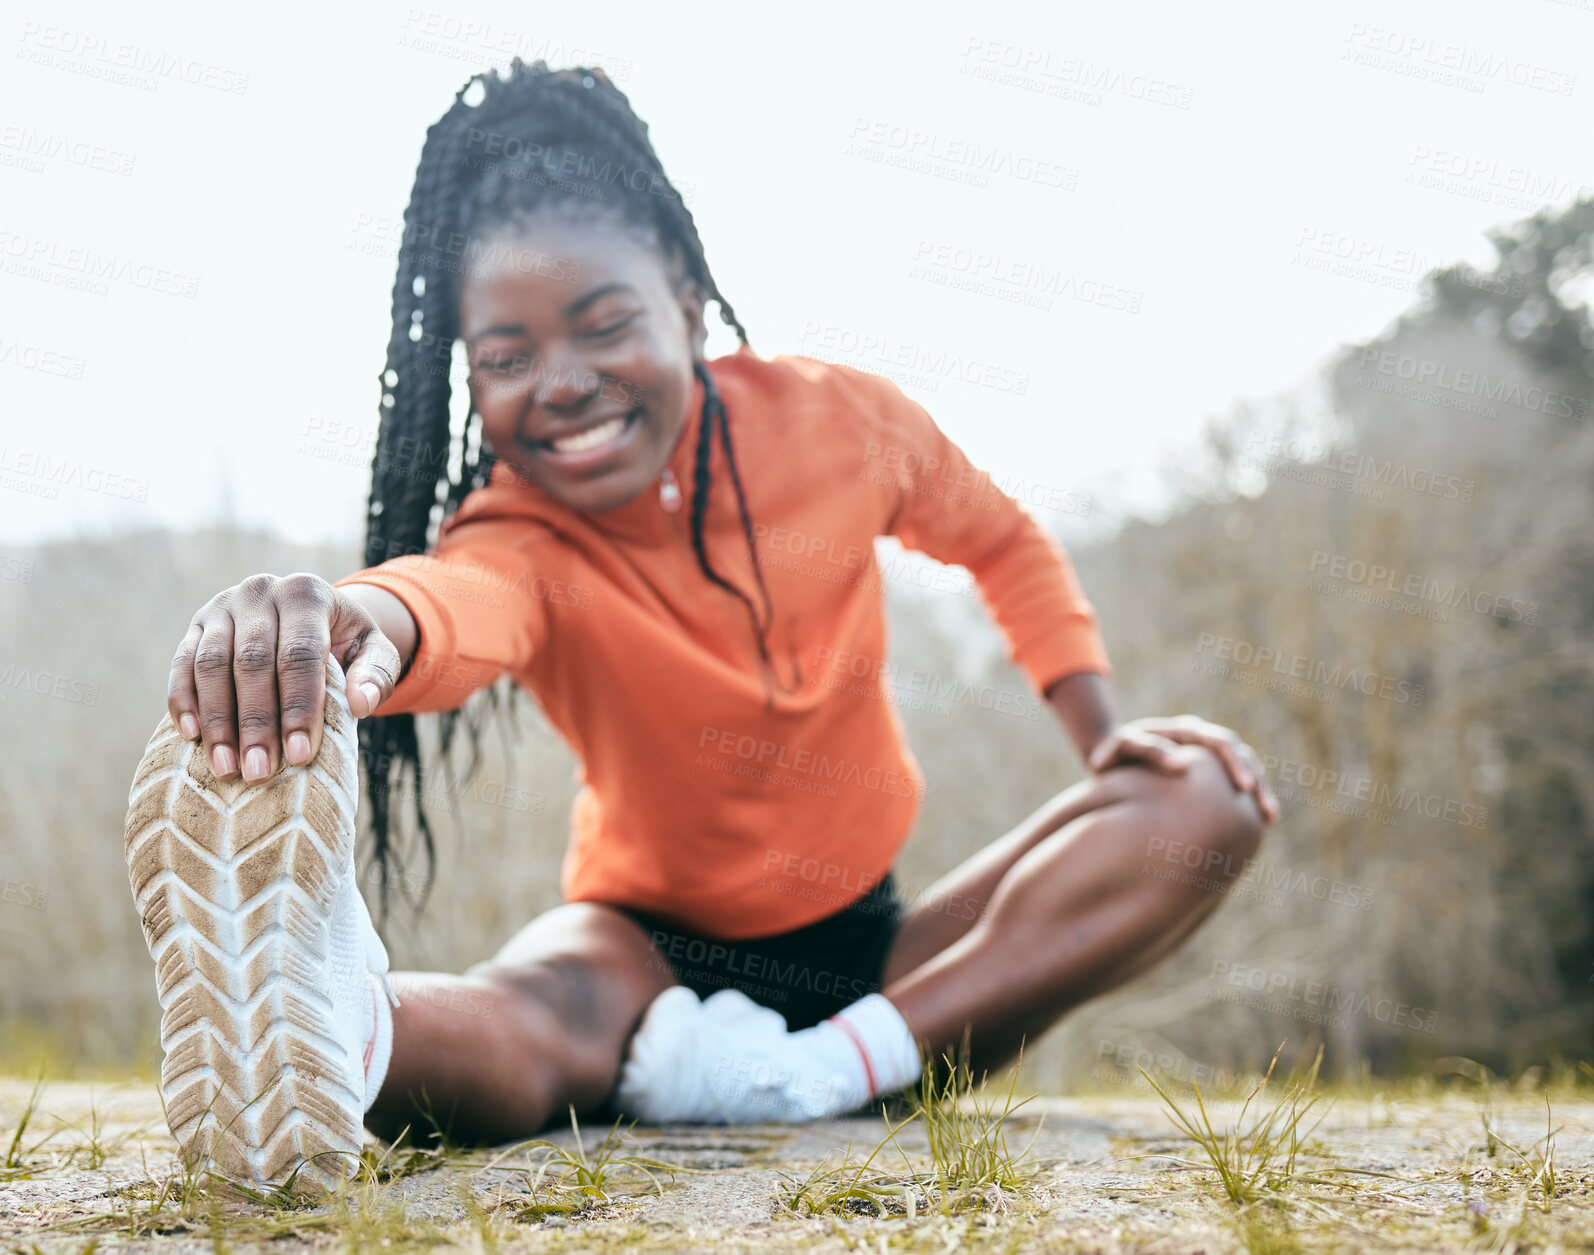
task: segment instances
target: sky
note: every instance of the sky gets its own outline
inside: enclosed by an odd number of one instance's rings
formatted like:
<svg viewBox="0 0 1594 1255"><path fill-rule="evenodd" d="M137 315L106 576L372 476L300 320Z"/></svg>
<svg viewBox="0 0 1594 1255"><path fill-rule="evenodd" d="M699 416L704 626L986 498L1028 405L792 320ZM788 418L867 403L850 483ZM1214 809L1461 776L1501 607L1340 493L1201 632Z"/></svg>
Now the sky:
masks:
<svg viewBox="0 0 1594 1255"><path fill-rule="evenodd" d="M274 3L237 16L216 5L16 4L0 30L0 541L232 520L304 541L355 539L363 524L399 226L425 131L474 72L512 57L603 65L636 107L697 221L711 267L761 354L804 353L890 374L1015 495L1060 516L1103 484L1152 500L1157 471L1192 446L1208 416L1305 387L1338 348L1375 336L1412 303L1423 271L1452 261L1493 262L1485 231L1578 195L1594 173L1586 161L1594 0L1277 4L872 3L736 4L429 5ZM733 346L721 328L710 353Z"/></svg>

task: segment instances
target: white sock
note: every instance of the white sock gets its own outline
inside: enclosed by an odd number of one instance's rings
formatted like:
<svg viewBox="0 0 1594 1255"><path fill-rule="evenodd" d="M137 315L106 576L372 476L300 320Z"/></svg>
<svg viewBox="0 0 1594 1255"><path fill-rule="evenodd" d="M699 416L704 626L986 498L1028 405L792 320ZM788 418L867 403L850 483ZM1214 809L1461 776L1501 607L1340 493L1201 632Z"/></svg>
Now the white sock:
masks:
<svg viewBox="0 0 1594 1255"><path fill-rule="evenodd" d="M682 986L667 989L649 1007L623 1066L616 1097L623 1112L653 1122L685 1121L713 1123L794 1122L838 1116L915 1081L922 1070L916 1041L895 1007L880 994L870 995L814 1027L794 1033L784 1032L781 1016L733 991L722 991L702 1002Z"/></svg>
<svg viewBox="0 0 1594 1255"><path fill-rule="evenodd" d="M893 1004L880 993L868 995L819 1024L794 1034L794 1045L798 1044L815 1064L815 1070L834 1078L825 1103L830 1115L839 1115L914 1083L921 1076L922 1062L913 1034Z"/></svg>
<svg viewBox="0 0 1594 1255"><path fill-rule="evenodd" d="M399 1003L384 975L374 972L369 972L369 986L372 1013L370 1034L363 1041L363 1061L365 1078L364 1111L369 1111L380 1091L391 1061L393 1033L393 1010Z"/></svg>

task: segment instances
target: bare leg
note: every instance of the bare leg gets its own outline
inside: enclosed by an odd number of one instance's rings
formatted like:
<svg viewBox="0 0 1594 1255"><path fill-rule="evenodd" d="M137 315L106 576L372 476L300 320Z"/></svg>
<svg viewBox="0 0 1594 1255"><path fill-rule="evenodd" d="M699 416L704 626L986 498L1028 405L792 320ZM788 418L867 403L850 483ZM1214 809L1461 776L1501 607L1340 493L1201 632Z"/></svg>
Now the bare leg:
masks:
<svg viewBox="0 0 1594 1255"><path fill-rule="evenodd" d="M1144 874L1154 836L1174 840L1213 854L1211 879L1237 876L1258 846L1263 824L1250 796L1236 793L1214 755L1196 750L1187 775L1169 777L1138 766L1117 769L1065 791L1019 826L947 875L926 894L927 904L909 913L887 960L883 990L920 1041L936 1054L956 1047L968 1027L976 1072L1011 1060L1023 1040L1040 1035L1071 1008L1138 975L1179 946L1223 899L1220 892Z"/></svg>
<svg viewBox="0 0 1594 1255"><path fill-rule="evenodd" d="M616 1082L627 1041L653 997L674 982L674 972L653 953L646 932L626 915L596 903L572 903L555 908L529 923L492 959L459 976L402 972L391 978L402 1005L395 1011L392 1061L380 1094L366 1120L370 1129L391 1139L408 1124L419 1134L430 1131L415 1104L423 1100L439 1124L458 1140L500 1141L531 1135L573 1103L579 1114L601 1106Z"/></svg>

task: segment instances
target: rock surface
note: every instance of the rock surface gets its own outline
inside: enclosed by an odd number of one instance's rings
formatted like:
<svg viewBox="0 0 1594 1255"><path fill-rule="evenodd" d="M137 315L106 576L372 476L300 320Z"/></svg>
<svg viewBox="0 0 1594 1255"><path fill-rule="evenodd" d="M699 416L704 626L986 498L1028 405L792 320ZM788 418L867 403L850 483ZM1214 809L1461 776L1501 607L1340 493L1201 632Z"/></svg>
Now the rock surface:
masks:
<svg viewBox="0 0 1594 1255"><path fill-rule="evenodd" d="M916 1213L797 1215L786 1205L814 1169L873 1153L887 1128L878 1116L802 1126L636 1127L619 1153L667 1163L679 1172L656 1172L661 1192L634 1170L611 1171L603 1199L549 1186L554 1170L527 1181L545 1150L455 1152L408 1175L351 1186L339 1201L289 1209L255 1205L217 1191L188 1192L152 1086L47 1085L12 1166L0 1168L0 1247L77 1254L98 1238L99 1249L133 1252L266 1249L286 1255L335 1247L480 1251L742 1250L766 1253L815 1250L1034 1251L1452 1250L1464 1247L1594 1249L1594 1102L1586 1091L1551 1094L1552 1174L1547 1168L1544 1094L1495 1094L1487 1113L1495 1134L1492 1153L1479 1097L1463 1092L1337 1100L1302 1150L1295 1179L1248 1208L1230 1202L1197 1147L1174 1130L1162 1101L1136 1090L1092 1098L1035 1098L1007 1122L1007 1147L1031 1169L1026 1189L984 1192L945 1215L920 1191ZM875 1156L874 1166L899 1178L928 1167L926 1131L914 1120ZM9 1145L32 1086L0 1080L0 1156ZM1220 1131L1238 1119L1238 1101L1207 1105ZM575 1138L568 1129L548 1132L546 1140L574 1154ZM582 1139L589 1162L604 1130L587 1128ZM1245 1127L1269 1104L1254 1104Z"/></svg>

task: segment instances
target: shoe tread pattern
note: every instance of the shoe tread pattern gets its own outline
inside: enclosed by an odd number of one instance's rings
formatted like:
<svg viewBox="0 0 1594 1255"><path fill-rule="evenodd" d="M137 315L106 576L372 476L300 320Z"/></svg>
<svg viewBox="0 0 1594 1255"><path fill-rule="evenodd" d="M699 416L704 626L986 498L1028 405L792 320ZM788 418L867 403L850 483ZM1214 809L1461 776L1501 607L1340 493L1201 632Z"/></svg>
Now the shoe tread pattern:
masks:
<svg viewBox="0 0 1594 1255"><path fill-rule="evenodd" d="M200 743L183 740L168 714L156 729L134 774L125 827L125 850L133 897L155 966L161 1017L161 1087L169 1124L189 1164L202 1164L228 1178L261 1184L280 1183L299 1169L296 1183L335 1186L362 1145L363 1077L354 1076L336 1034L331 998L319 984L328 960L330 915L354 842L358 784L356 722L348 707L342 669L327 657L326 724L318 756L305 767L284 764L267 781L217 780Z"/></svg>

